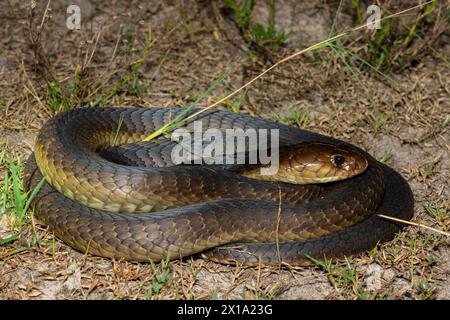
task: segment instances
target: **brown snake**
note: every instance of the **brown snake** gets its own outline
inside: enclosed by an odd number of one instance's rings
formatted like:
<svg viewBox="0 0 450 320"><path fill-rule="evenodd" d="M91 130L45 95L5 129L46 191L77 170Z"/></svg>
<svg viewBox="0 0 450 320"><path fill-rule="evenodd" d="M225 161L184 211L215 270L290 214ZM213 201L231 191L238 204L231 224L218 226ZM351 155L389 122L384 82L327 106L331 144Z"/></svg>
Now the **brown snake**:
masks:
<svg viewBox="0 0 450 320"><path fill-rule="evenodd" d="M309 257L322 258L340 257L372 248L377 242L390 240L400 228L398 224L379 218L376 214L384 214L403 219L411 219L413 212L413 198L409 186L401 176L389 167L380 163L363 151L347 143L311 132L252 117L224 111L210 110L188 121L187 128L196 120L201 120L204 128L279 129L280 147L288 148L296 144L321 143L362 155L369 165L363 173L342 181L316 185L295 185L283 182L261 181L240 175L236 170L213 166L187 165L165 167L173 144L162 138L148 143L138 142L168 121L182 109L99 108L95 109L77 109L58 114L46 123L39 134L35 146L36 157L31 155L26 166L27 189L32 189L45 174L46 180L34 201L37 217L47 224L60 239L78 250L101 256L141 261L160 260L168 256L174 259L198 253L218 262L251 264L266 263L308 264ZM113 147L115 137L123 146Z"/></svg>

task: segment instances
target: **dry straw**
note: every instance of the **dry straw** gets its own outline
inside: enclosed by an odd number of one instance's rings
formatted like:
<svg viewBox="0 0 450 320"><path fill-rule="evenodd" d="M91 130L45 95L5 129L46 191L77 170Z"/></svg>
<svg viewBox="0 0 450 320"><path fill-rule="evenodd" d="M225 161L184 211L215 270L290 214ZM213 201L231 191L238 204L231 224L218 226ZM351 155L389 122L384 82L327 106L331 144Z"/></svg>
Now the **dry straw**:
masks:
<svg viewBox="0 0 450 320"><path fill-rule="evenodd" d="M420 224L422 223L417 223L389 216L381 214L378 214L378 216L385 219L403 223L421 228L427 229L432 231L446 236L450 236L450 233L437 229L431 227L426 225Z"/></svg>

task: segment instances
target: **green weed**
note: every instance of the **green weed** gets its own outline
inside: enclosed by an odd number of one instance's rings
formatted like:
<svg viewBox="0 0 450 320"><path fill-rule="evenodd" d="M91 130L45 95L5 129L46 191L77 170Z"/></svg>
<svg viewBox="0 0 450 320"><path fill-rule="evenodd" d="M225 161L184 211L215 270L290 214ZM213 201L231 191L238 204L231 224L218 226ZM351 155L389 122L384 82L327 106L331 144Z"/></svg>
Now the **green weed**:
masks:
<svg viewBox="0 0 450 320"><path fill-rule="evenodd" d="M45 180L43 178L34 189L29 191L25 191L23 177L23 163L20 161L15 161L8 157L6 147L0 154L0 167L5 168L4 172L3 181L0 182L0 214L8 214L12 216L10 228L18 233L6 239L1 240L0 245L10 243L16 240L21 232L26 220L28 210L30 209L31 203L37 194Z"/></svg>
<svg viewBox="0 0 450 320"><path fill-rule="evenodd" d="M234 98L227 99L224 103L224 104L227 108L228 109L233 112L238 113L240 112L246 96L242 95L241 96ZM225 92L223 96L224 97L228 95L230 93Z"/></svg>
<svg viewBox="0 0 450 320"><path fill-rule="evenodd" d="M391 83L395 83L395 81L387 75L381 71L378 67L374 65L363 57L344 45L338 44L338 40L326 42L326 47L330 48L332 52L338 60L342 62L346 67L353 75L358 83L362 86L368 98L371 99L368 89L362 80L361 73L359 66L357 66L356 62L371 69ZM331 38L335 33L337 19L340 13L343 4L343 0L340 0L339 4L329 31L328 38ZM345 40L348 37L342 37L339 41Z"/></svg>
<svg viewBox="0 0 450 320"><path fill-rule="evenodd" d="M423 204L424 208L429 215L438 221L441 222L447 221L450 217L450 212L448 207L447 206L440 208L433 206L429 204Z"/></svg>
<svg viewBox="0 0 450 320"><path fill-rule="evenodd" d="M438 29L436 25L431 31L429 27L430 23L427 19L433 14L439 14L438 1L433 1L425 6L412 22L405 23L402 21L395 23L390 20L383 20L380 24L380 29L376 30L373 34L368 34L366 37L368 45L365 57L376 69L387 71L396 68L403 68L411 64L419 51L426 47L436 56L444 61L448 61L436 50L430 46L430 42L425 39L434 37L429 34L424 38L425 33L431 33ZM358 22L361 24L365 23L363 15L364 0L352 0L352 5L356 12ZM388 8L381 6L381 12L391 13ZM420 46L411 46L416 40L420 42ZM405 29L406 33L400 31L399 25ZM446 23L450 22L444 20L440 23Z"/></svg>
<svg viewBox="0 0 450 320"><path fill-rule="evenodd" d="M314 264L326 272L330 282L336 289L342 299L348 299L355 298L360 300L371 299L375 298L374 294L370 292L366 292L363 286L362 276L352 263L352 259L347 257L345 259L345 265L342 266L335 264L330 260L322 260L308 257Z"/></svg>
<svg viewBox="0 0 450 320"><path fill-rule="evenodd" d="M309 108L305 107L299 107L295 108L295 107L296 106L292 107L290 112L287 116L283 117L276 113L272 114L275 120L280 123L286 125L290 125L295 124L300 128L308 126L311 120L310 116L310 112Z"/></svg>
<svg viewBox="0 0 450 320"><path fill-rule="evenodd" d="M157 265L152 261L150 260L153 275L150 287L146 290L145 294L145 298L148 300L153 299L157 299L164 289L168 288L172 282L174 278L173 272L170 268L169 264L170 258L168 255L167 258L163 260Z"/></svg>
<svg viewBox="0 0 450 320"><path fill-rule="evenodd" d="M437 288L437 284L427 281L424 280L417 282L414 287L415 290L417 295L416 298L420 300L424 300L432 298L432 297L434 293Z"/></svg>
<svg viewBox="0 0 450 320"><path fill-rule="evenodd" d="M309 108L305 107L299 107L292 110L288 117L288 122L292 123L292 122L296 124L299 128L305 127L309 124L311 120L310 116L310 112Z"/></svg>
<svg viewBox="0 0 450 320"><path fill-rule="evenodd" d="M240 5L234 0L226 0L227 6L233 10L235 16L234 17L236 23L245 41L251 45L268 49L278 49L286 44L288 35L283 32L277 32L275 25L275 5L274 0L268 0L266 1L268 9L268 26L266 27L259 23L255 23L252 19L252 14L255 4L255 0L244 0Z"/></svg>
<svg viewBox="0 0 450 320"><path fill-rule="evenodd" d="M223 82L228 75L230 71L226 69L218 79L214 80L208 88L192 103L188 106L181 112L171 121L167 123L155 131L144 139L143 141L149 141L176 128L180 126L183 121L187 120L186 115L202 101L205 97L209 96L212 91L217 88L219 84L223 83Z"/></svg>
<svg viewBox="0 0 450 320"><path fill-rule="evenodd" d="M378 161L384 164L388 164L390 160L391 160L393 155L391 151L385 151L381 157Z"/></svg>

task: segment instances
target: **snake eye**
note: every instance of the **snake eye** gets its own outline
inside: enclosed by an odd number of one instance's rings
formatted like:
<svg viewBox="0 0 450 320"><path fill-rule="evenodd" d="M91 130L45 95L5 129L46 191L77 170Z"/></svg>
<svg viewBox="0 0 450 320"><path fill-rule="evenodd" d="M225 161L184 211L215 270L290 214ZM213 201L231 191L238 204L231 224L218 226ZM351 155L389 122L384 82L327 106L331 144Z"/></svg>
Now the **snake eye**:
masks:
<svg viewBox="0 0 450 320"><path fill-rule="evenodd" d="M345 162L346 160L344 156L339 154L335 154L337 155L333 155L331 158L332 163L337 167L338 167L342 166Z"/></svg>

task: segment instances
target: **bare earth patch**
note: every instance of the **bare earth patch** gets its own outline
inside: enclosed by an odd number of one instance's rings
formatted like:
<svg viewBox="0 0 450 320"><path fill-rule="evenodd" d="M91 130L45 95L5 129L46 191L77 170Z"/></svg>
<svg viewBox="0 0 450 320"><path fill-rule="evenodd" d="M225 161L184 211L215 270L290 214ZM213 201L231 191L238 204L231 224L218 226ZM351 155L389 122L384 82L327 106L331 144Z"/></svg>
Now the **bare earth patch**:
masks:
<svg viewBox="0 0 450 320"><path fill-rule="evenodd" d="M53 73L66 86L73 79L79 64L92 56L85 71L93 85L103 84L88 98L116 106L137 105L146 107L183 105L194 100L228 68L231 72L224 85L204 102L212 102L246 82L282 57L327 36L336 8L330 5L301 4L296 1L282 1L277 6L277 27L290 33L287 46L272 54L250 53L238 30L223 5L201 1L152 1L141 4L113 1L62 0L52 2L49 22L40 39ZM334 263L327 271L320 267L298 268L287 270L265 267L247 268L220 265L197 258L153 265L109 260L82 254L65 245L30 215L18 239L0 246L0 299L178 299L352 299L356 298L413 299L450 299L450 271L449 238L419 227L406 227L392 242L380 245L375 250ZM412 187L416 203L413 221L449 232L450 131L450 71L448 63L430 54L424 55L412 66L391 75L392 83L366 68L356 76L331 51L326 49L314 56L306 55L282 65L246 90L240 112L295 125L351 142L364 148L378 159L382 159L404 176ZM34 138L42 124L53 114L49 92L43 75L46 69L36 65L37 59L28 38L29 3L11 0L2 8L0 37L0 145L7 145L7 153L12 159L24 161L32 151ZM115 91L114 85L128 73L135 61L142 58L150 25L157 41L131 83ZM72 31L65 27L65 9L69 3L82 5L82 30ZM15 234L15 223L11 212L0 212L0 241ZM442 35L434 47L444 56L450 57L449 35ZM255 9L255 21L265 22L266 7L258 5ZM39 2L33 27L39 26L46 4ZM444 216L438 219L429 208L443 210ZM3 165L0 169L0 182L8 168ZM342 25L349 23L350 19L344 12ZM221 108L233 108L231 103Z"/></svg>

